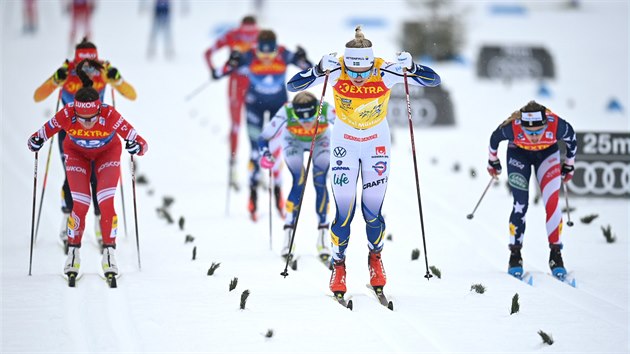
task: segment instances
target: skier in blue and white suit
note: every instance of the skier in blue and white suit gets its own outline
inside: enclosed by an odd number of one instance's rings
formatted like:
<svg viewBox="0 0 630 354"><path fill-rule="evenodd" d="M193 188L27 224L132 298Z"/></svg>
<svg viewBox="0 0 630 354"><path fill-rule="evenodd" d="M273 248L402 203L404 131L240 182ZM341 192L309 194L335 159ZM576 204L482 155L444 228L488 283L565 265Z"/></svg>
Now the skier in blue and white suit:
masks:
<svg viewBox="0 0 630 354"><path fill-rule="evenodd" d="M261 168L273 168L278 155L271 150L270 141L280 141L282 154L293 179L292 187L286 203L285 234L285 240L281 254L285 257L295 249L289 250L290 238L295 227L296 215L301 204L300 199L306 183L304 161L304 153L310 151L313 137L316 133L312 154L312 178L316 193L315 209L318 219L318 231L317 248L320 259L324 262L328 262L330 257L329 240L327 233L329 226L327 219L329 200L327 184L327 178L330 161L330 128L336 117L335 110L327 102L323 102L319 123L315 120L319 106L319 100L310 92L304 91L297 94L290 103L285 104L265 127L259 138L259 146L262 157L260 162ZM332 170L346 168L336 166Z"/></svg>
<svg viewBox="0 0 630 354"><path fill-rule="evenodd" d="M332 188L336 207L336 215L331 227L334 267L329 289L335 293L345 293L345 253L350 235L350 225L355 211L357 183L360 172L362 176L361 208L366 225L369 253L368 262L370 274L370 284L374 287L382 287L387 282L381 259L385 224L381 211L386 190L390 166L391 140L386 115L391 89L395 84L404 83L404 70L406 70L409 84L432 87L440 84L440 77L429 67L414 64L409 53L403 52L398 55L394 64L374 56L371 42L365 38L358 26L353 40L347 43L343 56L325 55L319 64L294 76L287 84L289 91L300 91L324 82L326 73L334 94L337 119L331 137L332 157L335 166L345 166L347 170L334 171Z"/></svg>

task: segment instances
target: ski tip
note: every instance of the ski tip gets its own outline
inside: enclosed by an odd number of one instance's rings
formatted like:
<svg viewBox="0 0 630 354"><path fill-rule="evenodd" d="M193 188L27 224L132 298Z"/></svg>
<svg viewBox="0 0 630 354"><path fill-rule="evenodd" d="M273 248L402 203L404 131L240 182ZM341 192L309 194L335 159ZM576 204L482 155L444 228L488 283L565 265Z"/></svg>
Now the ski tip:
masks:
<svg viewBox="0 0 630 354"><path fill-rule="evenodd" d="M576 279L574 278L571 279L566 281L571 287L576 288Z"/></svg>
<svg viewBox="0 0 630 354"><path fill-rule="evenodd" d="M388 309L392 311L394 310L394 306L392 301L389 301L387 307Z"/></svg>
<svg viewBox="0 0 630 354"><path fill-rule="evenodd" d="M348 300L346 308L347 307L351 312L353 309L353 302L352 300Z"/></svg>

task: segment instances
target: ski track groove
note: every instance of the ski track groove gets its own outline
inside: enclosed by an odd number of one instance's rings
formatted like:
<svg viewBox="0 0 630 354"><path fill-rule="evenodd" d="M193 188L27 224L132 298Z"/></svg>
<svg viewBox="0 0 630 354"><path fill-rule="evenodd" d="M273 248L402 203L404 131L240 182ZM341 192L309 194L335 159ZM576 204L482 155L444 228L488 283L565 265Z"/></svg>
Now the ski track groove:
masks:
<svg viewBox="0 0 630 354"><path fill-rule="evenodd" d="M546 272L535 266L528 265L526 270L534 277L534 283L533 288L543 292L548 296L550 295L556 298L561 302L582 310L603 321L617 327L624 328L627 324L626 320L623 316L623 308L606 299L587 291L583 291L580 286L580 279L576 276L577 288L574 288L567 284L557 284L553 286L554 290L547 288L548 284L543 287L539 286L540 280L544 276L550 280L560 283L560 281L554 278L551 274ZM564 291L558 292L562 287L567 287L567 290L579 291L580 296L587 297L598 302L597 310L603 307L615 308L609 313L622 313L618 319L613 319L602 315L599 311L593 310L586 306L579 305L580 301L572 296L564 296ZM475 242L470 241L470 238L458 236L458 238L475 248L475 252L485 261L491 265L496 264L496 257L491 257L486 250L482 250L477 247ZM454 224L446 223L442 223L442 227L446 228L453 235L464 235L468 232ZM445 202L438 200L437 203L439 208L443 209L445 215L453 214L451 210ZM453 218L457 215L449 215ZM485 229L488 227L480 225Z"/></svg>
<svg viewBox="0 0 630 354"><path fill-rule="evenodd" d="M554 278L551 274L536 272L532 272L534 276L534 288L545 293L547 297L550 295L558 299L558 302L570 305L574 308L579 309L606 323L622 328L626 328L627 324L626 319L622 318L618 320L613 319L603 315L599 311L603 305L615 307L616 311L605 312L605 314L616 313L620 313L619 307L609 303L608 301L602 301L597 297L573 287ZM577 300L572 296L565 296L564 291L577 291L579 295L583 295L595 300L599 300L599 305L596 311L586 306L579 305L581 301ZM543 286L537 286L541 278L545 277L544 283L554 284L553 289L546 284ZM565 287L566 287L566 290L557 291ZM623 311L621 311L621 317L623 317ZM578 281L578 286L579 288L579 279Z"/></svg>
<svg viewBox="0 0 630 354"><path fill-rule="evenodd" d="M137 341L140 337L132 324L134 323L132 316L132 312L128 305L130 297L128 295L130 291L126 286L132 285L128 282L118 280L118 288L114 289L105 289L111 293L107 294L106 311L109 319L108 323L115 324L112 334L116 343L121 343L131 345L131 347L119 346L117 350L127 352L142 352L138 345ZM106 280L102 282L107 286Z"/></svg>

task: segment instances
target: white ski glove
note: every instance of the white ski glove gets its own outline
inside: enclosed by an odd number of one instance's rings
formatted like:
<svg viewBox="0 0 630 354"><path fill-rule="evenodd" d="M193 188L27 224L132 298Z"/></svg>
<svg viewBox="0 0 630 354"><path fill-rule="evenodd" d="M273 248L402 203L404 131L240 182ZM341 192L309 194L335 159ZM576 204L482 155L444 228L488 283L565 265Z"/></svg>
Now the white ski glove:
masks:
<svg viewBox="0 0 630 354"><path fill-rule="evenodd" d="M413 61L410 53L408 52L403 52L405 51L397 53L397 58L396 58L398 63L409 71L413 71L414 67Z"/></svg>
<svg viewBox="0 0 630 354"><path fill-rule="evenodd" d="M331 71L341 66L336 56L336 53L332 53L323 56L319 64L319 68L323 74L327 71Z"/></svg>

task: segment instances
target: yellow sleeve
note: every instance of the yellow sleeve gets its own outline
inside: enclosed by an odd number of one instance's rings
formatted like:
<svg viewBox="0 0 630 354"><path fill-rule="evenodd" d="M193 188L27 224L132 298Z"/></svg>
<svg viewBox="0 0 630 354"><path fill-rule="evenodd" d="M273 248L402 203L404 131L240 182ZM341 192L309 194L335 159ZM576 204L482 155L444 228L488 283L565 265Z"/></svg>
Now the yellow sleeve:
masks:
<svg viewBox="0 0 630 354"><path fill-rule="evenodd" d="M117 85L116 85L112 83L112 86L122 95L128 99L132 101L134 101L137 97L136 91L135 91L134 87L122 79L121 82Z"/></svg>
<svg viewBox="0 0 630 354"><path fill-rule="evenodd" d="M108 61L106 61L103 68L102 75L106 78L108 83L113 87L122 95L126 98L133 101L137 98L137 95L135 89L121 77L117 80L115 79L111 79L107 78L107 73L111 66L111 63Z"/></svg>
<svg viewBox="0 0 630 354"><path fill-rule="evenodd" d="M53 93L58 86L54 83L53 77L50 77L49 79L44 82L41 86L37 88L34 94L34 98L35 102L40 102L44 100Z"/></svg>

